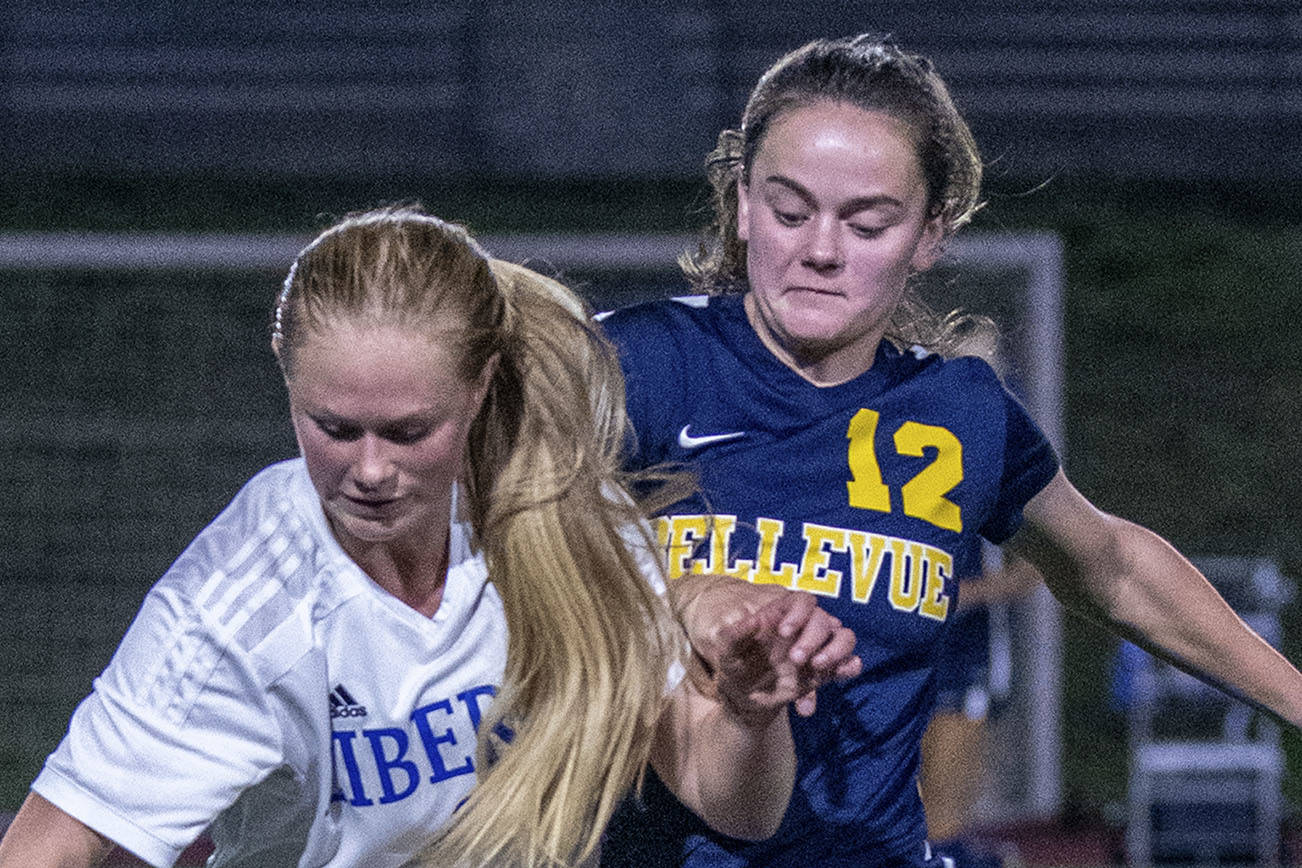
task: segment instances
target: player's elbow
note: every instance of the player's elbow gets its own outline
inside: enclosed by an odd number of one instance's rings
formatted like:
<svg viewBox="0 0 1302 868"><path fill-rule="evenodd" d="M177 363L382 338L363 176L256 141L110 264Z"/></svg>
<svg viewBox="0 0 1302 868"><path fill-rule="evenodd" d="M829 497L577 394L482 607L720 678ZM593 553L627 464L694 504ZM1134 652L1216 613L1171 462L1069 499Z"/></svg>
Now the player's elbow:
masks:
<svg viewBox="0 0 1302 868"><path fill-rule="evenodd" d="M753 785L727 799L714 798L710 801L712 808L701 816L715 831L733 838L748 841L759 841L772 837L778 830L786 813L794 788L794 768L773 770L767 775L756 775L752 780Z"/></svg>
<svg viewBox="0 0 1302 868"><path fill-rule="evenodd" d="M780 826L785 810L785 804L783 811L775 811L761 808L753 811L732 813L728 816L717 816L706 820L715 831L733 838L746 841L760 841L772 837Z"/></svg>

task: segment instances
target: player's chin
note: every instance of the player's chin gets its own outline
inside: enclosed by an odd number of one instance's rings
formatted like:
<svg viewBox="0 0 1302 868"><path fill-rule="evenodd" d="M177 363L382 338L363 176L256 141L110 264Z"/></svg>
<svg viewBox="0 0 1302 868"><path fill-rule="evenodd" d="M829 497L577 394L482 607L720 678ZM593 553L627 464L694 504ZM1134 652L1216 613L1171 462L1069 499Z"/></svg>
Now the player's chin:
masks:
<svg viewBox="0 0 1302 868"><path fill-rule="evenodd" d="M839 349L845 342L842 336L843 323L829 317L812 317L807 316L793 319L785 328L787 346L798 349L800 355L821 356Z"/></svg>
<svg viewBox="0 0 1302 868"><path fill-rule="evenodd" d="M846 329L852 313L848 308L843 297L823 294L809 294L808 300L800 303L790 302L783 307L780 319L782 329L791 337L810 344L827 344L836 342Z"/></svg>
<svg viewBox="0 0 1302 868"><path fill-rule="evenodd" d="M332 511L332 525L336 531L361 542L370 543L380 543L391 542L400 536L403 523L400 516L389 516L379 517L367 515L358 515L352 511L342 509Z"/></svg>

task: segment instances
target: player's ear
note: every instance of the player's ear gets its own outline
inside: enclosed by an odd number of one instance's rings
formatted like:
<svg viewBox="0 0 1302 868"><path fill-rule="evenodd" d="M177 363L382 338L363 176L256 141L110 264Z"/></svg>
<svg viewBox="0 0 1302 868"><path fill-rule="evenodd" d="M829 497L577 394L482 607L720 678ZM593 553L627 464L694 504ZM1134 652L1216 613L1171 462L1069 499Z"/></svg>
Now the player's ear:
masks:
<svg viewBox="0 0 1302 868"><path fill-rule="evenodd" d="M737 204L737 235L740 241L748 241L748 235L749 211L750 205L748 197L748 188L744 181L739 179L736 186Z"/></svg>
<svg viewBox="0 0 1302 868"><path fill-rule="evenodd" d="M273 334L271 341L271 349L279 367L283 377L288 384L288 374L284 352L284 343L283 336L279 334Z"/></svg>
<svg viewBox="0 0 1302 868"><path fill-rule="evenodd" d="M945 237L943 216L938 214L927 219L911 260L911 267L914 273L924 272L934 265L943 252Z"/></svg>
<svg viewBox="0 0 1302 868"><path fill-rule="evenodd" d="M480 409L486 396L500 360L500 353L494 353L487 361L474 382L474 395L473 399L476 416Z"/></svg>

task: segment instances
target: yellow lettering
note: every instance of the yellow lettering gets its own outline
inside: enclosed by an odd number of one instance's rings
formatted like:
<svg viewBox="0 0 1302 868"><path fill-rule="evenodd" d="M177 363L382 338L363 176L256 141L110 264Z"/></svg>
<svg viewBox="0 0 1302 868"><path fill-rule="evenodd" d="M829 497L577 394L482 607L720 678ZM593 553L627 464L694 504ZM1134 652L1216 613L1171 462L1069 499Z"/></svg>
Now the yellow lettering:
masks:
<svg viewBox="0 0 1302 868"><path fill-rule="evenodd" d="M849 531L849 535L852 571L852 595L855 602L866 603L869 599L882 569L886 538L879 535L856 531Z"/></svg>
<svg viewBox="0 0 1302 868"><path fill-rule="evenodd" d="M794 585L796 566L788 563L776 564L777 548L784 529L784 521L768 518L757 518L756 527L760 537L755 565L751 581L757 584L779 584L790 588Z"/></svg>
<svg viewBox="0 0 1302 868"><path fill-rule="evenodd" d="M744 560L735 565L729 564L728 557L732 535L737 525L736 516L724 515L709 516L708 526L710 531L710 551L708 559L695 559L690 563L693 574L721 574L748 581L752 562Z"/></svg>
<svg viewBox="0 0 1302 868"><path fill-rule="evenodd" d="M953 574L953 558L946 551L906 539L811 523L802 525L804 548L799 564L779 562L777 552L786 527L784 521L763 517L755 519L758 542L755 560L741 559L729 563L731 541L738 524L737 516L681 515L655 518L653 525L658 543L667 554L667 574L672 580L689 573L723 574L760 584L775 584L830 597L840 597L845 571L830 568L833 553L848 552L852 599L860 604L869 602L878 581L889 568L888 599L893 608L941 621L946 620L951 602L945 584ZM691 557L705 546L708 537L708 557Z"/></svg>
<svg viewBox="0 0 1302 868"><path fill-rule="evenodd" d="M796 583L797 589L833 597L839 596L842 573L828 568L831 551L844 551L847 547L847 532L843 529L807 523L803 526L803 535L806 545L801 561L800 575Z"/></svg>
<svg viewBox="0 0 1302 868"><path fill-rule="evenodd" d="M708 517L701 515L677 515L670 518L671 526L667 535L666 551L667 555L667 576L671 579L679 578L689 571L688 561L700 542L704 540L707 532Z"/></svg>
<svg viewBox="0 0 1302 868"><path fill-rule="evenodd" d="M899 611L912 612L918 607L923 586L922 578L919 574L922 567L922 545L904 540L889 537L889 545L892 559L891 580L889 598L892 606Z"/></svg>
<svg viewBox="0 0 1302 868"><path fill-rule="evenodd" d="M926 587L919 610L921 615L943 622L947 616L950 599L944 592L946 578L954 573L952 559L946 552L928 547L927 554Z"/></svg>

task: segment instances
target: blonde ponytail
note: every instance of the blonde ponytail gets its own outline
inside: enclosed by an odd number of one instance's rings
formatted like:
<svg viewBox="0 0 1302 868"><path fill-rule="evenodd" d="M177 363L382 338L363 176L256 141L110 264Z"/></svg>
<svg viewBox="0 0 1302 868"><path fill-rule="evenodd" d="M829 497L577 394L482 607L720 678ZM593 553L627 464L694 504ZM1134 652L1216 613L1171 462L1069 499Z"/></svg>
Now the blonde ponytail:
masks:
<svg viewBox="0 0 1302 868"><path fill-rule="evenodd" d="M614 807L642 775L661 708L668 665L679 652L677 632L662 601L645 579L635 552L652 547L637 509L616 481L624 438L623 385L613 349L593 328L580 301L558 284L522 268L494 262L493 268L507 301L506 333L485 407L471 436L467 503L492 579L504 601L510 638L504 686L479 728L478 786L427 856L431 865L570 866L592 856ZM499 722L512 734L505 740Z"/></svg>

